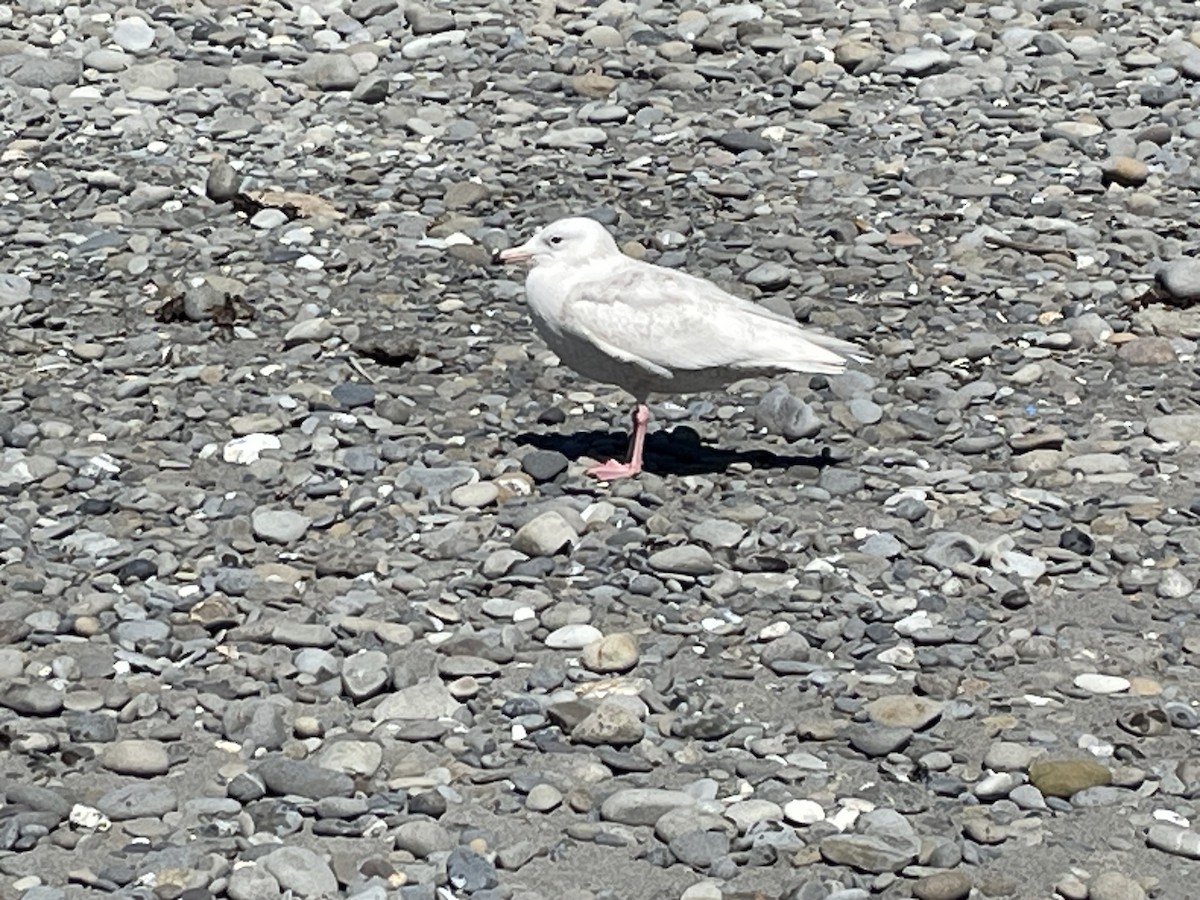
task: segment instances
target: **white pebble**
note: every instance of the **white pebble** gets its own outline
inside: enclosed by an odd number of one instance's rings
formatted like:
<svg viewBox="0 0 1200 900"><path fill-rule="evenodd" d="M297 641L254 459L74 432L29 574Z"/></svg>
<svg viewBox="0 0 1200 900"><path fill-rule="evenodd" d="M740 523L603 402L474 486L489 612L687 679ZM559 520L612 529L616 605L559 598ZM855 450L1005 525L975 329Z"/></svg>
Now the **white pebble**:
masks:
<svg viewBox="0 0 1200 900"><path fill-rule="evenodd" d="M825 814L821 805L815 801L804 799L791 800L783 806L783 814L786 821L797 825L811 825L825 820Z"/></svg>
<svg viewBox="0 0 1200 900"><path fill-rule="evenodd" d="M1126 691L1132 686L1128 679L1118 676L1113 676L1096 673L1084 673L1074 679L1075 686L1094 694L1113 694Z"/></svg>

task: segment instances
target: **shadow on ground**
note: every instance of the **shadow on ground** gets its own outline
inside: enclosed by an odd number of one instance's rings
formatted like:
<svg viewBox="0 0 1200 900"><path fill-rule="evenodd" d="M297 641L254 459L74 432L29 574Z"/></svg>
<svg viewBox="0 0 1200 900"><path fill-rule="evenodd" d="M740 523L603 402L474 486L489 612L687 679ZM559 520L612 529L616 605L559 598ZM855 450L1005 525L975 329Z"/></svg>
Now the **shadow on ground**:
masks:
<svg viewBox="0 0 1200 900"><path fill-rule="evenodd" d="M707 445L702 442L698 433L689 426L680 426L668 431L658 431L648 434L644 451L644 467L646 471L658 475L689 475L722 473L733 463L748 463L756 470L783 470L798 466L821 470L838 462L824 447L819 455L781 455L765 449L737 450ZM628 433L622 431L592 430L569 432L523 433L516 436L517 443L559 452L574 462L584 456L601 461L611 458L624 459L628 449Z"/></svg>

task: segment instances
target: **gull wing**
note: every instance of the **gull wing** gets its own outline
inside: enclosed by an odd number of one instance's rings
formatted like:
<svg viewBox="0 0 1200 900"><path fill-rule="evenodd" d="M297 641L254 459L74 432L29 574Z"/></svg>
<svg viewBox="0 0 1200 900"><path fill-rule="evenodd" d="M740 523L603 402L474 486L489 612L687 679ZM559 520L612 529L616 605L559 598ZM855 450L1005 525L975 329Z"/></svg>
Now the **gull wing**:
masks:
<svg viewBox="0 0 1200 900"><path fill-rule="evenodd" d="M796 322L722 290L709 281L661 267L632 260L615 261L608 271L595 278L582 278L567 286L558 326L591 343L614 358L637 365L662 378L675 372L720 369L751 371L776 368L802 372L840 374L848 358L860 358L861 352L853 344L801 328Z"/></svg>

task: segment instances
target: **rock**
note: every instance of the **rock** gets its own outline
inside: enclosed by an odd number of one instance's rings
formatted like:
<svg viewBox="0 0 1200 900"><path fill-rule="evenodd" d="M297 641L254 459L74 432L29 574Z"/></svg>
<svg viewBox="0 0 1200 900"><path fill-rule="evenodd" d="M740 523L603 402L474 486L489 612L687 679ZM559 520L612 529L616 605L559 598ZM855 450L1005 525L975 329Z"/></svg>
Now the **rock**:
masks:
<svg viewBox="0 0 1200 900"><path fill-rule="evenodd" d="M972 888L972 878L964 871L956 870L928 875L917 879L912 886L913 897L919 900L964 900L970 895Z"/></svg>
<svg viewBox="0 0 1200 900"><path fill-rule="evenodd" d="M1108 160L1103 167L1104 182L1129 187L1135 187L1143 185L1149 178L1149 170L1147 165L1138 159L1125 156L1117 156Z"/></svg>
<svg viewBox="0 0 1200 900"><path fill-rule="evenodd" d="M528 555L541 557L552 556L578 539L578 535L573 527L559 512L551 510L535 517L519 529L513 537L512 545L515 550Z"/></svg>
<svg viewBox="0 0 1200 900"><path fill-rule="evenodd" d="M756 414L756 422L757 426L792 441L812 437L820 431L822 426L811 406L792 394L782 385L777 385L760 399Z"/></svg>
<svg viewBox="0 0 1200 900"><path fill-rule="evenodd" d="M77 61L61 58L51 58L26 54L0 55L0 76L6 77L18 86L47 90L58 86L78 83L81 75L81 66ZM0 308L4 305L3 289L0 287Z"/></svg>
<svg viewBox="0 0 1200 900"><path fill-rule="evenodd" d="M1180 301L1191 301L1200 300L1200 259L1184 258L1170 261L1158 271L1156 276L1159 285L1173 298Z"/></svg>
<svg viewBox="0 0 1200 900"><path fill-rule="evenodd" d="M834 834L821 839L819 846L820 855L826 862L836 865L846 865L861 871L876 874L899 871L916 860L919 844L914 840L891 839L879 836Z"/></svg>
<svg viewBox="0 0 1200 900"><path fill-rule="evenodd" d="M103 757L103 767L119 774L134 775L146 777L165 774L170 769L170 761L166 748L161 742L149 740L131 740L118 741L106 747Z"/></svg>
<svg viewBox="0 0 1200 900"><path fill-rule="evenodd" d="M96 808L114 822L145 818L157 818L175 810L179 804L174 790L160 783L152 782L144 783L138 782L123 785L107 792L96 801Z"/></svg>
<svg viewBox="0 0 1200 900"><path fill-rule="evenodd" d="M406 3L402 8L406 19L414 35L427 35L447 32L455 29L455 20L451 14L441 9L432 9L423 5Z"/></svg>
<svg viewBox="0 0 1200 900"><path fill-rule="evenodd" d="M982 554L982 548L976 540L965 534L947 531L934 534L922 555L925 561L940 568L953 569L957 566L975 564Z"/></svg>
<svg viewBox="0 0 1200 900"><path fill-rule="evenodd" d="M584 744L621 746L635 744L642 740L644 732L644 726L636 714L623 704L610 700L604 700L598 707L571 730L571 739Z"/></svg>
<svg viewBox="0 0 1200 900"><path fill-rule="evenodd" d="M906 728L919 731L937 721L941 716L943 704L925 697L908 695L888 695L866 703L865 711L872 722L890 728Z"/></svg>
<svg viewBox="0 0 1200 900"><path fill-rule="evenodd" d="M1147 896L1146 892L1138 882L1121 873L1113 871L1104 872L1092 879L1088 886L1088 900L1144 900Z"/></svg>
<svg viewBox="0 0 1200 900"><path fill-rule="evenodd" d="M1078 676L1074 679L1074 685L1093 694L1112 694L1128 691L1130 687L1130 680L1119 676L1106 675L1095 673L1086 673Z"/></svg>
<svg viewBox="0 0 1200 900"><path fill-rule="evenodd" d="M668 848L679 862L697 869L706 869L718 859L728 855L730 847L730 840L728 835L720 831L711 831L693 830L675 837L668 843Z"/></svg>
<svg viewBox="0 0 1200 900"><path fill-rule="evenodd" d="M772 262L765 262L760 264L746 274L745 279L747 283L766 291L774 291L787 287L791 280L791 270L780 264Z"/></svg>
<svg viewBox="0 0 1200 900"><path fill-rule="evenodd" d="M711 555L702 547L689 543L657 551L649 557L648 562L651 568L659 572L696 576L712 574L715 570L715 565Z"/></svg>
<svg viewBox="0 0 1200 900"><path fill-rule="evenodd" d="M253 771L262 780L269 792L278 795L293 795L315 799L327 797L347 797L352 795L354 788L353 779L344 774L329 770L308 761L291 759L276 755L264 758Z"/></svg>
<svg viewBox="0 0 1200 900"><path fill-rule="evenodd" d="M581 149L596 146L603 146L608 140L608 135L602 128L591 126L581 126L569 128L554 129L547 132L538 139L536 143L540 146L553 149Z"/></svg>
<svg viewBox="0 0 1200 900"><path fill-rule="evenodd" d="M599 642L603 639L602 633L592 625L584 623L575 623L565 625L551 632L545 639L546 646L553 649L568 650L579 650Z"/></svg>
<svg viewBox="0 0 1200 900"><path fill-rule="evenodd" d="M156 39L154 31L143 18L135 17L129 17L117 21L113 27L111 34L112 40L124 50L133 53L140 53L150 49Z"/></svg>
<svg viewBox="0 0 1200 900"><path fill-rule="evenodd" d="M527 795L525 804L526 808L534 812L546 813L556 809L563 802L563 795L557 788L550 784L544 782L533 786Z"/></svg>
<svg viewBox="0 0 1200 900"><path fill-rule="evenodd" d="M796 799L787 802L783 808L784 819L793 824L805 826L824 821L825 815L822 806L814 801L805 799Z"/></svg>
<svg viewBox="0 0 1200 900"><path fill-rule="evenodd" d="M951 55L940 49L925 47L915 47L907 50L890 61L889 67L905 74L919 77L940 71L949 66L952 61Z"/></svg>
<svg viewBox="0 0 1200 900"><path fill-rule="evenodd" d="M63 707L64 694L46 685L36 684L28 685L10 684L0 688L0 705L23 715L42 716L56 715Z"/></svg>
<svg viewBox="0 0 1200 900"><path fill-rule="evenodd" d="M733 803L725 808L725 817L732 821L737 827L738 832L744 834L757 824L761 822L778 821L783 818L783 808L778 804L769 800L753 798Z"/></svg>
<svg viewBox="0 0 1200 900"><path fill-rule="evenodd" d="M447 852L454 848L455 841L447 829L435 822L426 820L414 820L398 824L395 833L395 844L398 849L411 853L419 859L424 859L434 854Z"/></svg>
<svg viewBox="0 0 1200 900"><path fill-rule="evenodd" d="M1126 342L1119 347L1117 354L1119 358L1130 365L1168 365L1177 362L1178 357L1170 340L1162 337L1141 337L1137 339Z"/></svg>
<svg viewBox="0 0 1200 900"><path fill-rule="evenodd" d="M491 197L491 189L485 185L475 182L465 181L463 182L455 182L447 186L444 196L444 203L448 209L457 210L468 209L484 202ZM536 451L533 453L556 453L556 451Z"/></svg>
<svg viewBox="0 0 1200 900"><path fill-rule="evenodd" d="M913 736L912 728L894 728L871 725L853 727L848 731L849 743L854 749L869 757L880 757L902 749L910 742Z"/></svg>
<svg viewBox="0 0 1200 900"><path fill-rule="evenodd" d="M451 852L446 864L448 878L452 886L458 890L471 894L496 887L499 883L495 866L480 854L466 847L458 846Z"/></svg>
<svg viewBox="0 0 1200 900"><path fill-rule="evenodd" d="M364 700L380 692L388 682L390 674L387 654L377 650L359 651L348 658L343 665L341 675L346 694L356 701Z"/></svg>
<svg viewBox="0 0 1200 900"><path fill-rule="evenodd" d="M308 848L293 845L280 847L264 855L258 860L258 864L275 878L280 888L302 898L321 898L335 895L339 889L337 879L328 863L319 855Z"/></svg>
<svg viewBox="0 0 1200 900"><path fill-rule="evenodd" d="M1200 414L1190 413L1155 416L1147 420L1146 430L1149 435L1159 441L1196 444L1200 444Z"/></svg>
<svg viewBox="0 0 1200 900"><path fill-rule="evenodd" d="M466 30L454 29L429 33L413 38L402 45L400 51L402 58L410 60L418 60L442 57L449 51L463 44L466 40L467 34Z"/></svg>
<svg viewBox="0 0 1200 900"><path fill-rule="evenodd" d="M609 96L617 87L617 81L609 76L590 71L574 77L569 82L570 90L579 95L591 99L603 99Z"/></svg>
<svg viewBox="0 0 1200 900"><path fill-rule="evenodd" d="M879 53L874 46L864 41L849 39L842 39L834 48L834 61L848 72L852 73L864 67L864 63L878 59Z"/></svg>
<svg viewBox="0 0 1200 900"><path fill-rule="evenodd" d="M226 893L230 900L271 900L281 896L280 885L276 878L258 863L240 866L231 871L228 878Z"/></svg>
<svg viewBox="0 0 1200 900"><path fill-rule="evenodd" d="M1044 753L1043 749L1025 744L1009 741L998 741L989 748L984 757L983 764L986 768L996 771L1022 771L1027 770L1030 764Z"/></svg>
<svg viewBox="0 0 1200 900"><path fill-rule="evenodd" d="M624 672L632 668L638 663L639 649L636 641L631 634L619 632L604 637L585 646L581 658L583 665L593 672L603 673Z"/></svg>
<svg viewBox="0 0 1200 900"><path fill-rule="evenodd" d="M32 296L32 285L28 278L14 273L0 273L0 309L5 307L14 306L23 303Z"/></svg>
<svg viewBox="0 0 1200 900"><path fill-rule="evenodd" d="M664 814L675 809L693 807L697 802L692 795L682 791L652 788L622 788L610 795L601 805L600 814L602 819L632 826L644 825L651 826Z"/></svg>
<svg viewBox="0 0 1200 900"><path fill-rule="evenodd" d="M307 517L292 510L258 509L252 514L251 522L255 535L261 539L281 544L293 543L303 537L313 522Z"/></svg>
<svg viewBox="0 0 1200 900"><path fill-rule="evenodd" d="M455 699L439 679L427 679L388 695L374 708L373 717L378 722L394 719L399 720L427 720L452 717L461 707L459 701Z"/></svg>
<svg viewBox="0 0 1200 900"><path fill-rule="evenodd" d="M1101 763L1086 759L1043 759L1035 762L1030 766L1029 773L1031 783L1045 796L1068 799L1078 792L1094 786L1111 784L1112 778L1111 771Z"/></svg>
<svg viewBox="0 0 1200 900"><path fill-rule="evenodd" d="M1191 859L1200 859L1200 835L1190 829L1168 824L1154 824L1149 829L1147 835L1147 844L1151 847L1171 854L1185 857Z"/></svg>

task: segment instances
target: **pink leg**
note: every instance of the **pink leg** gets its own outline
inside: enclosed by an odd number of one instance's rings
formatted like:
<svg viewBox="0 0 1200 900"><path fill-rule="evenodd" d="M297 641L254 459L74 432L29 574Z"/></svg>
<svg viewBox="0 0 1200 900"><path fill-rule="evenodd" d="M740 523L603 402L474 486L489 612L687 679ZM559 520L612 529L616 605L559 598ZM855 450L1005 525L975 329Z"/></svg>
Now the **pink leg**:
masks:
<svg viewBox="0 0 1200 900"><path fill-rule="evenodd" d="M586 470L588 474L605 481L609 481L634 475L642 471L644 446L650 411L646 405L639 403L635 408L632 418L632 426L628 456L628 461L624 463L612 460L593 466Z"/></svg>

